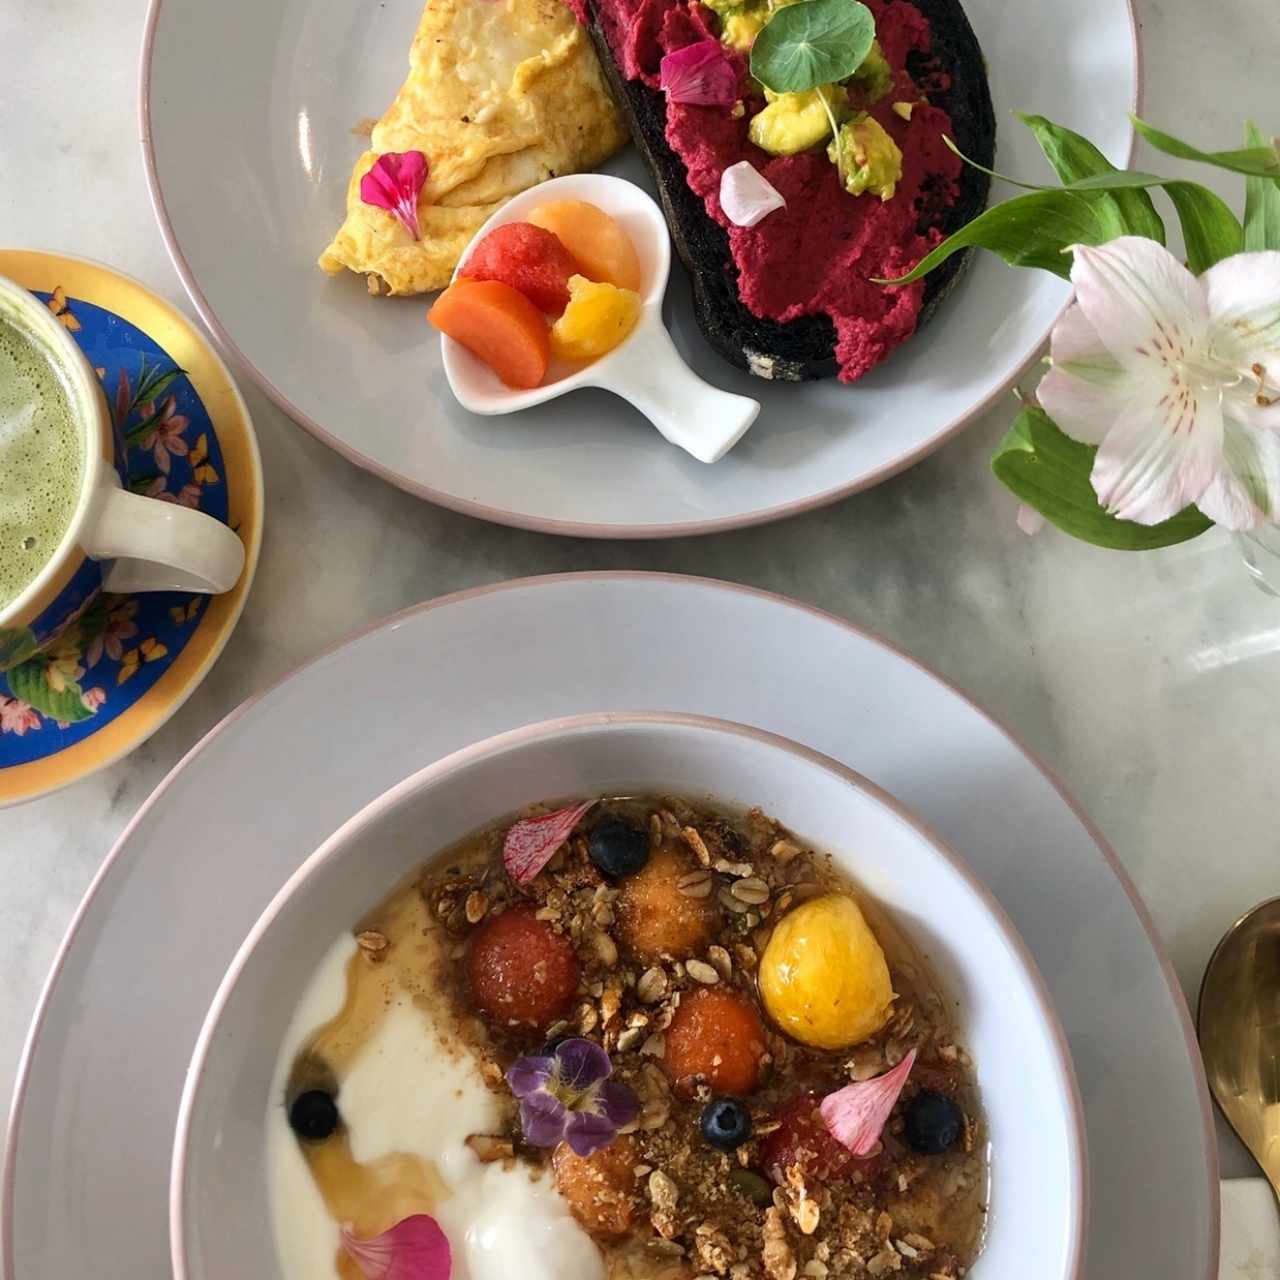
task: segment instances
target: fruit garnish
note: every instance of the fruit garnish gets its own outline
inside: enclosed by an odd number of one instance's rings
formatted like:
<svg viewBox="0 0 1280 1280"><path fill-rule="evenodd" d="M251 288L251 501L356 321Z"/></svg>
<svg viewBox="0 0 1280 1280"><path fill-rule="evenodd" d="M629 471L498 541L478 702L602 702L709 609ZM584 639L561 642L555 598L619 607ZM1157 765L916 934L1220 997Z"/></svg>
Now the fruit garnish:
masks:
<svg viewBox="0 0 1280 1280"><path fill-rule="evenodd" d="M581 275L573 275L568 282L570 300L562 315L553 324L550 336L552 353L559 358L569 360L594 360L614 349L631 333L641 313L641 303L638 293L606 282L594 282Z"/></svg>
<svg viewBox="0 0 1280 1280"><path fill-rule="evenodd" d="M681 1001L665 1034L663 1065L677 1092L689 1095L701 1081L718 1093L740 1096L750 1093L757 1084L766 1047L766 1032L752 1004L740 995L716 988L701 988Z"/></svg>
<svg viewBox="0 0 1280 1280"><path fill-rule="evenodd" d="M588 835L588 853L591 861L604 876L615 879L638 873L647 864L650 854L648 833L619 819L607 818L595 826Z"/></svg>
<svg viewBox="0 0 1280 1280"><path fill-rule="evenodd" d="M571 1212L581 1225L594 1236L615 1239L626 1235L630 1232L637 1214L635 1166L642 1161L634 1140L628 1135L618 1135L612 1143L586 1157L579 1156L566 1144L559 1145L553 1153L552 1164L558 1190L568 1203Z"/></svg>
<svg viewBox="0 0 1280 1280"><path fill-rule="evenodd" d="M705 1105L700 1115L700 1130L705 1141L717 1150L732 1151L750 1139L752 1132L752 1123L750 1113L742 1103L732 1098L714 1098Z"/></svg>
<svg viewBox="0 0 1280 1280"><path fill-rule="evenodd" d="M477 243L459 274L468 279L500 281L517 290L544 312L559 315L569 302L568 279L579 271L578 264L558 238L548 230L526 222L512 222L496 227Z"/></svg>
<svg viewBox="0 0 1280 1280"><path fill-rule="evenodd" d="M447 1238L437 1222L427 1214L417 1214L403 1219L387 1231L368 1239L359 1239L345 1224L340 1231L341 1244L366 1280L448 1280L451 1268L451 1249Z"/></svg>
<svg viewBox="0 0 1280 1280"><path fill-rule="evenodd" d="M930 1090L925 1090L916 1095L905 1108L903 1136L908 1145L917 1152L923 1154L940 1154L955 1144L963 1132L965 1125L964 1113L954 1100L945 1094Z"/></svg>
<svg viewBox="0 0 1280 1280"><path fill-rule="evenodd" d="M554 234L577 261L581 274L593 281L613 284L619 288L639 291L641 284L640 263L634 244L616 220L597 206L585 201L571 200L555 200L539 205L529 212L525 220Z"/></svg>
<svg viewBox="0 0 1280 1280"><path fill-rule="evenodd" d="M669 101L694 105L732 106L738 97L738 73L719 40L709 37L664 55L660 64L660 86Z"/></svg>
<svg viewBox="0 0 1280 1280"><path fill-rule="evenodd" d="M608 1080L613 1067L606 1050L592 1041L579 1037L562 1042L552 1055L533 1055L519 1058L505 1074L509 1086L520 1103L521 1124L525 1140L533 1146L554 1147L564 1141L576 1155L587 1157L611 1144L619 1129L638 1117L640 1107L637 1098L628 1086Z"/></svg>
<svg viewBox="0 0 1280 1280"><path fill-rule="evenodd" d="M332 1135L339 1126L340 1116L334 1096L325 1090L315 1089L300 1093L290 1105L288 1116L290 1126L299 1138L312 1142L323 1141Z"/></svg>
<svg viewBox="0 0 1280 1280"><path fill-rule="evenodd" d="M780 1185L786 1184L786 1169L798 1166L805 1176L821 1182L829 1181L846 1172L853 1159L851 1153L832 1136L819 1110L821 1098L816 1092L806 1091L790 1099L777 1114L778 1128L766 1136L762 1144L762 1164L766 1172Z"/></svg>
<svg viewBox="0 0 1280 1280"><path fill-rule="evenodd" d="M459 343L488 365L504 384L515 389L530 389L541 384L550 360L550 337L546 317L529 299L512 287L497 280L469 280L461 277L441 293L428 311L427 318L434 327Z"/></svg>
<svg viewBox="0 0 1280 1280"><path fill-rule="evenodd" d="M877 1032L889 1018L894 997L891 979L883 951L854 899L846 894L826 894L794 908L777 923L762 956L758 972L759 989L767 1012L782 1030L803 1044L822 1049L841 1049L857 1044Z"/></svg>
<svg viewBox="0 0 1280 1280"><path fill-rule="evenodd" d="M746 160L727 167L722 173L719 195L720 205L727 219L736 226L753 227L771 212L786 207L786 199Z"/></svg>
<svg viewBox="0 0 1280 1280"><path fill-rule="evenodd" d="M854 1083L825 1097L818 1108L831 1134L856 1157L864 1157L871 1154L880 1140L881 1133L899 1097L916 1058L916 1052L913 1048L893 1069L874 1079Z"/></svg>
<svg viewBox="0 0 1280 1280"><path fill-rule="evenodd" d="M665 958L685 960L703 951L712 940L720 912L712 892L711 872L700 878L697 869L670 844L653 851L644 869L620 882L619 895L614 905L618 934L634 958L652 965Z"/></svg>
<svg viewBox="0 0 1280 1280"><path fill-rule="evenodd" d="M360 196L364 203L387 210L397 218L415 241L421 238L418 210L418 197L429 173L425 155L419 151L409 151L402 153L386 153L379 156L369 171L361 177Z"/></svg>
<svg viewBox="0 0 1280 1280"><path fill-rule="evenodd" d="M517 885L527 885L537 876L568 838L580 820L594 804L594 800L560 809L548 814L519 820L509 828L503 843L503 862L508 874Z"/></svg>
<svg viewBox="0 0 1280 1280"><path fill-rule="evenodd" d="M485 920L474 933L466 963L471 1001L496 1029L507 1032L513 1029L540 1031L565 1015L574 1002L579 979L579 964L572 944L566 936L556 932L548 922L537 919L533 906L517 906Z"/></svg>

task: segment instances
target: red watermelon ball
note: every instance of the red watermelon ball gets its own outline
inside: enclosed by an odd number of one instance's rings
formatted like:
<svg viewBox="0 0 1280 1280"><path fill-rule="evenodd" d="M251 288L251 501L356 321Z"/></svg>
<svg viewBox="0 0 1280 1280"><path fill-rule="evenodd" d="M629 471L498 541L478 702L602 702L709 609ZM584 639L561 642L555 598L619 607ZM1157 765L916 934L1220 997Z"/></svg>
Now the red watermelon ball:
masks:
<svg viewBox="0 0 1280 1280"><path fill-rule="evenodd" d="M513 222L496 227L477 244L460 273L464 278L502 282L520 292L544 312L555 315L562 313L569 302L568 278L580 272L579 265L555 234L526 222Z"/></svg>

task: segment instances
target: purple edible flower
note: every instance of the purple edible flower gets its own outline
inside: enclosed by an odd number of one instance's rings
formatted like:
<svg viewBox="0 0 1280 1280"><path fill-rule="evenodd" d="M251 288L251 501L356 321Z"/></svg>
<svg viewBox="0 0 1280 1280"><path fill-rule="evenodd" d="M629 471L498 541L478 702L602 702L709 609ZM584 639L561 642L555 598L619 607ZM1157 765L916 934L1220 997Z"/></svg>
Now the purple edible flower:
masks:
<svg viewBox="0 0 1280 1280"><path fill-rule="evenodd" d="M550 1055L529 1055L516 1060L505 1076L514 1095L519 1099L522 1128L525 1139L533 1146L553 1147L562 1141L583 1158L609 1145L620 1129L633 1121L639 1113L639 1102L627 1086L607 1080L613 1067L604 1048L586 1038L572 1038L559 1043Z"/></svg>

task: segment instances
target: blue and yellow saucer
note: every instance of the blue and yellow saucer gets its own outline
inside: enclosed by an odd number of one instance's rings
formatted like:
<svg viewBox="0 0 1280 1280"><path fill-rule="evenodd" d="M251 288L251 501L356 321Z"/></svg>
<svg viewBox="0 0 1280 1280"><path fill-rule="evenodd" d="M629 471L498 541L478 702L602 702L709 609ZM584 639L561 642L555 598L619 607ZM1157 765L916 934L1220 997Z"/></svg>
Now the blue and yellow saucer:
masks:
<svg viewBox="0 0 1280 1280"><path fill-rule="evenodd" d="M136 281L87 260L33 251L0 250L0 273L36 293L74 337L97 372L127 446L129 486L137 492L202 510L231 525L244 543L247 563L234 590L214 598L177 592L98 597L49 650L0 676L0 807L46 794L108 766L144 742L182 705L218 657L240 616L257 565L263 514L263 487L257 442L246 407L225 366L188 319Z"/></svg>

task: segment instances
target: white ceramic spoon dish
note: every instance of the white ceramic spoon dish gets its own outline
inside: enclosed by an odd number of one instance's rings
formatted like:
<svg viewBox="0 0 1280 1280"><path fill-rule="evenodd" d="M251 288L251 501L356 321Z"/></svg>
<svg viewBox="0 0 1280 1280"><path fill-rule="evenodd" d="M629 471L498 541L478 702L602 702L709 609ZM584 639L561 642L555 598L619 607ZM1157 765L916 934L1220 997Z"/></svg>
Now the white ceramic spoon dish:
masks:
<svg viewBox="0 0 1280 1280"><path fill-rule="evenodd" d="M465 409L487 417L517 412L588 386L605 389L623 398L645 415L666 439L706 464L718 461L743 435L760 412L759 401L717 389L693 372L680 355L664 323L661 310L671 266L670 234L657 202L632 182L605 174L587 173L554 178L514 197L486 221L463 254L453 278L461 274L476 246L495 227L524 220L538 205L554 200L582 200L601 208L618 222L636 248L641 270L641 315L633 331L613 350L585 365L554 360L541 387L518 391L503 384L493 370L454 339L441 334L443 368L454 395Z"/></svg>

